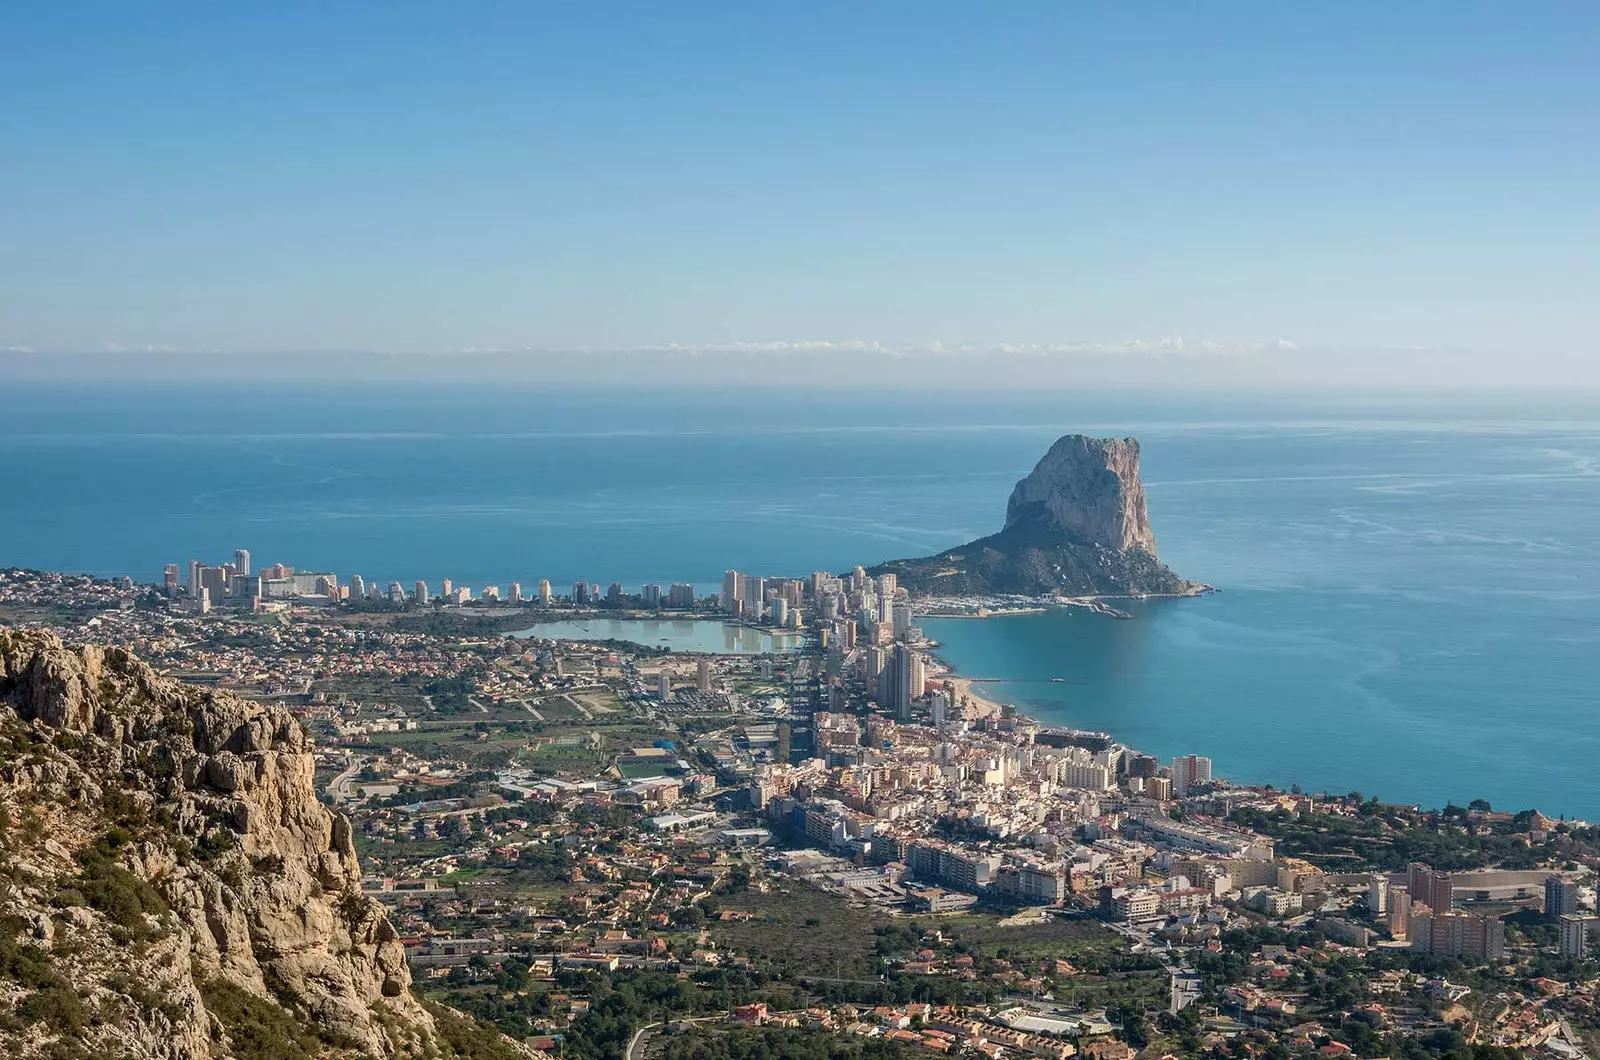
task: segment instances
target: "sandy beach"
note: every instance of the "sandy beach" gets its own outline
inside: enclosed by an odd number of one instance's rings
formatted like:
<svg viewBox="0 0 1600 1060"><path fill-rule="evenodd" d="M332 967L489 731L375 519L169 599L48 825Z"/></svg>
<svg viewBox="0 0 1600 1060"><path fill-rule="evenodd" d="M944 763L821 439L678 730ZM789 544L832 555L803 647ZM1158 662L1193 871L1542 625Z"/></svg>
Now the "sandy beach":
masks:
<svg viewBox="0 0 1600 1060"><path fill-rule="evenodd" d="M953 686L957 704L965 702L964 716L970 719L999 715L1001 709L1001 704L984 696L976 689L972 680L960 676L947 667L933 677L933 680L944 681Z"/></svg>

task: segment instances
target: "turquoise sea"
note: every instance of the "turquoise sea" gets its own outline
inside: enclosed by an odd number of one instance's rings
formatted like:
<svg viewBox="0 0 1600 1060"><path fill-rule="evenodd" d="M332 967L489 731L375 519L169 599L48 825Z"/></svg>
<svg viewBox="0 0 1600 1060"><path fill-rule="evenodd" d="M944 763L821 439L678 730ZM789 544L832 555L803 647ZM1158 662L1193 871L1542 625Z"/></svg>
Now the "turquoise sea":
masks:
<svg viewBox="0 0 1600 1060"><path fill-rule="evenodd" d="M158 577L164 561L221 560L247 546L259 565L276 561L370 578L481 583L690 581L712 592L727 566L780 575L936 551L997 527L1011 486L1061 432L1136 434L1162 556L1181 574L1219 586L1216 596L1139 605L1131 623L1067 612L1000 620L926 622L964 674L1005 679L989 689L1049 721L1101 729L1154 754L1209 753L1222 776L1435 804L1484 796L1500 806L1600 817L1600 432L1596 394L1540 396L850 392L476 390L450 387L0 386L0 564Z"/></svg>

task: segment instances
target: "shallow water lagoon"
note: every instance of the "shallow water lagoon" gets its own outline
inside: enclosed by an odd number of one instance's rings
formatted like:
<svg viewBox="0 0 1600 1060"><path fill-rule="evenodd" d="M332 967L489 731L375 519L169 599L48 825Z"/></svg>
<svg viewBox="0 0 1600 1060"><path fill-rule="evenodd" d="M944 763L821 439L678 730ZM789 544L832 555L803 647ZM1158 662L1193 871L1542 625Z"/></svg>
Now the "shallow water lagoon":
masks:
<svg viewBox="0 0 1600 1060"><path fill-rule="evenodd" d="M585 618L542 622L510 634L516 637L595 641L618 640L676 651L733 654L756 654L793 651L802 644L800 635L783 634L711 620L666 620L635 618Z"/></svg>

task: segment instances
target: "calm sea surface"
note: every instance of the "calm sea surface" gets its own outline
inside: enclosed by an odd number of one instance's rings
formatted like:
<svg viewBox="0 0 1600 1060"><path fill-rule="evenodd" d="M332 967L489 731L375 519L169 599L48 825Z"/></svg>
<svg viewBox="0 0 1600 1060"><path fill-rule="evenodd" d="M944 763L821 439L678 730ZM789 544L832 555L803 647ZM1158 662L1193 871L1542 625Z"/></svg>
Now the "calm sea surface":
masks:
<svg viewBox="0 0 1600 1060"><path fill-rule="evenodd" d="M1180 573L1224 590L1205 599L1144 604L1132 623L1067 612L990 621L927 621L951 663L1045 720L1103 729L1151 753L1208 753L1225 776L1434 803L1485 797L1502 806L1600 818L1600 416L1594 397L1490 399L1075 394L1031 395L488 392L448 389L0 386L0 564L158 577L164 561L223 560L247 546L259 565L275 561L380 579L497 583L690 581L713 592L727 566L781 575L935 551L998 527L1010 487L1061 432L1137 434L1161 556Z"/></svg>

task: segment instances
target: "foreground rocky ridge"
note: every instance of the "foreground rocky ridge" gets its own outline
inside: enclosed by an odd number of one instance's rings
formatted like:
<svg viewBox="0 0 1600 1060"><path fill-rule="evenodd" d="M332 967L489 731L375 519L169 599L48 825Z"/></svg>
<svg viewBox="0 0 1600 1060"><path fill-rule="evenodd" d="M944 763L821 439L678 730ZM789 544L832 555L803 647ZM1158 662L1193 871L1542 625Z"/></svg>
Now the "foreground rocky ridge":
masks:
<svg viewBox="0 0 1600 1060"><path fill-rule="evenodd" d="M349 822L315 799L312 755L298 723L284 711L164 679L121 648L66 648L53 635L0 629L0 1035L15 1056L108 1056L186 1060L255 1056L369 1056L376 1057L539 1056L412 996L403 946L379 904L364 895Z"/></svg>
<svg viewBox="0 0 1600 1060"><path fill-rule="evenodd" d="M1038 594L1053 593L1076 596L1191 595L1205 588L1179 577L1158 559L1139 470L1140 449L1136 439L1098 439L1072 433L1059 439L1026 477L1017 483L1008 501L1005 525L1000 532L928 558L891 561L873 569L874 574L893 573L909 591L925 595Z"/></svg>

